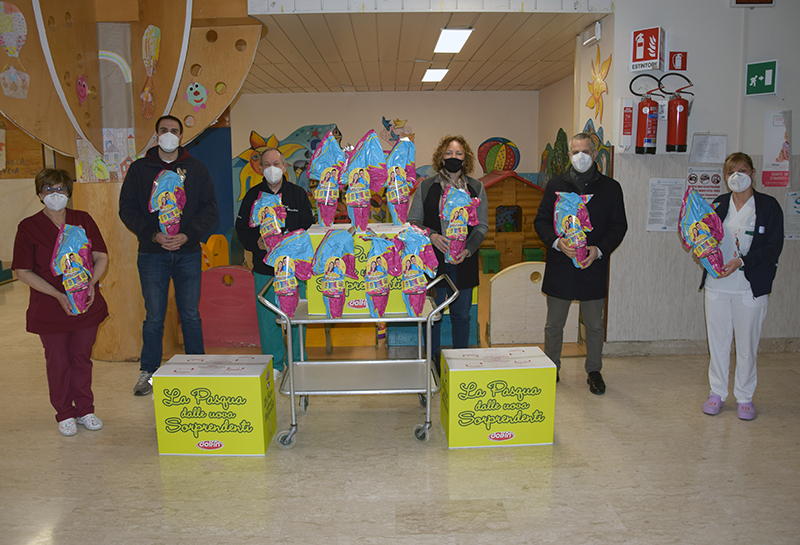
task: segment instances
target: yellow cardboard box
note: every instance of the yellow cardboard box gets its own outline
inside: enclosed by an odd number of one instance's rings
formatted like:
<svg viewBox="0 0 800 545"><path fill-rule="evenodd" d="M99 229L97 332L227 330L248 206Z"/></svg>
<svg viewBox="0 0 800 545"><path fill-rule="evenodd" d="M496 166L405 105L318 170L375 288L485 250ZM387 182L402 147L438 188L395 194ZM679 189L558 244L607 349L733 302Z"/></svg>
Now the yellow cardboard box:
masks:
<svg viewBox="0 0 800 545"><path fill-rule="evenodd" d="M555 385L556 367L538 347L512 347L505 348L442 350L441 367L442 374L441 419L449 448L513 446L552 444L554 431Z"/></svg>
<svg viewBox="0 0 800 545"><path fill-rule="evenodd" d="M364 283L364 274L367 264L367 258L371 243L364 240L358 233L354 235L355 261L358 280L346 278L346 301L344 306L343 313L348 315L363 314L369 314ZM326 314L325 306L321 286L323 275L314 275L307 283L307 294L309 314L316 315L322 315ZM395 313L406 312L406 308L402 297L400 277L390 277L390 293L386 309L386 313ZM315 251L329 229L348 229L350 224L335 224L329 228L316 224L308 230L312 245ZM391 239L409 226L407 224L399 226L391 224L372 223L368 227L377 235L384 235Z"/></svg>
<svg viewBox="0 0 800 545"><path fill-rule="evenodd" d="M153 376L153 390L159 454L251 456L265 455L277 427L276 419L275 388L272 371L272 357L268 355L176 355L158 369Z"/></svg>

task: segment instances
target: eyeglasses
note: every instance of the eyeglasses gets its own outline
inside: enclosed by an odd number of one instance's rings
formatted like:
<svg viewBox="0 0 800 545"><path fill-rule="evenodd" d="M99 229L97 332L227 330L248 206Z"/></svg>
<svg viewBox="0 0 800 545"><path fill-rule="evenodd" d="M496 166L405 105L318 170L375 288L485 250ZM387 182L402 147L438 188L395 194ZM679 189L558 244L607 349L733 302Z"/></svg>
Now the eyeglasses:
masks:
<svg viewBox="0 0 800 545"><path fill-rule="evenodd" d="M63 194L67 194L67 188L62 185L57 186L44 186L41 191L45 194L56 193Z"/></svg>

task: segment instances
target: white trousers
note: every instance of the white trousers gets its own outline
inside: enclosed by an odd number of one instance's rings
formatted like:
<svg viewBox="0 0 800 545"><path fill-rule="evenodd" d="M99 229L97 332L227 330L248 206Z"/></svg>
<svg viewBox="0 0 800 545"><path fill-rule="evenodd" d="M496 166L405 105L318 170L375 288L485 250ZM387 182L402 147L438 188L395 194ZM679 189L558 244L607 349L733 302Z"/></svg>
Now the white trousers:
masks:
<svg viewBox="0 0 800 545"><path fill-rule="evenodd" d="M712 291L705 289L705 309L708 341L710 354L709 379L711 393L717 395L725 402L728 394L731 342L735 335L736 363L734 386L734 393L737 403L751 403L757 383L757 351L763 323L768 307L768 294L754 299L750 290L734 294Z"/></svg>

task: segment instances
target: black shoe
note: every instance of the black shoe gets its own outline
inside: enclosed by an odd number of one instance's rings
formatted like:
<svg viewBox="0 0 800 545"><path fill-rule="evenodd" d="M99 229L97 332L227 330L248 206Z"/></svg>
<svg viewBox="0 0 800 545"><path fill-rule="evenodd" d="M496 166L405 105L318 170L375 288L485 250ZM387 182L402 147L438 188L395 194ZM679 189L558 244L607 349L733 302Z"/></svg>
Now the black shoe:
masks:
<svg viewBox="0 0 800 545"><path fill-rule="evenodd" d="M589 386L590 392L596 395L601 395L605 393L606 387L600 371L593 371L588 374L587 383Z"/></svg>
<svg viewBox="0 0 800 545"><path fill-rule="evenodd" d="M557 369L556 378L556 383L560 382L560 375L558 370Z"/></svg>

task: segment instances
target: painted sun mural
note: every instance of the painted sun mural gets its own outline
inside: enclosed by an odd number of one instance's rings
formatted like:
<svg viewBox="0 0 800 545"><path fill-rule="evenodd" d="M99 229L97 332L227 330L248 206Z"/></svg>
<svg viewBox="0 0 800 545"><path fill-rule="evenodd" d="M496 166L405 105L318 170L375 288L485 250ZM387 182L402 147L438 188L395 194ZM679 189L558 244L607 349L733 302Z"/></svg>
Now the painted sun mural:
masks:
<svg viewBox="0 0 800 545"><path fill-rule="evenodd" d="M612 54L607 59L601 63L600 49L598 44L596 48L596 61L592 61L591 68L592 81L588 82L588 88L591 95L586 104L587 107L595 110L595 119L599 119L599 123L602 124L603 110L604 108L602 95L608 93L608 87L605 81L610 69Z"/></svg>

